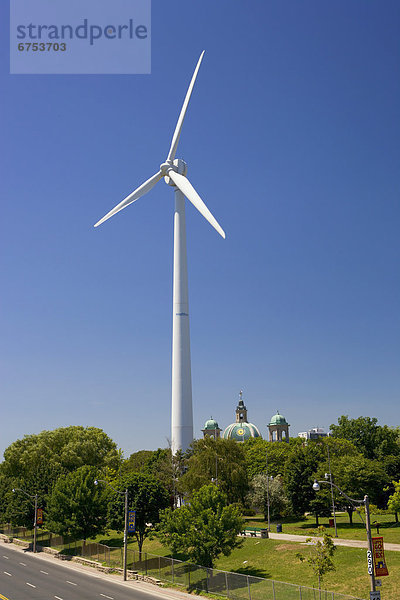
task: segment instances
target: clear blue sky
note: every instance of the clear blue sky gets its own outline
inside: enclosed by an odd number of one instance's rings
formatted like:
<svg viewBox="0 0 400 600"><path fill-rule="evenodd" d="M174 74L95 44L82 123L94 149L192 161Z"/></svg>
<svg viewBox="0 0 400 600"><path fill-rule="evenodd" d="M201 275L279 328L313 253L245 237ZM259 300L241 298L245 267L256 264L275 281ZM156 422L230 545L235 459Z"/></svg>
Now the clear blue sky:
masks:
<svg viewBox="0 0 400 600"><path fill-rule="evenodd" d="M292 435L314 426L329 427L341 414L377 416L381 424L400 425L399 144L400 69L399 52L400 6L397 1L324 1L152 0L152 75L98 76L9 76L8 9L1 3L1 256L1 451L22 435L72 424L101 426L128 455L136 449L165 447L170 433L172 257L173 193L163 182L144 198L95 230L93 224L157 169L166 155L186 89L200 52L206 50L177 153L188 162L190 179L228 235L225 242L190 205L187 210L194 416L196 437L211 414L223 428L233 420L239 389L243 389L250 419L266 434L266 424L277 409L288 418Z"/></svg>

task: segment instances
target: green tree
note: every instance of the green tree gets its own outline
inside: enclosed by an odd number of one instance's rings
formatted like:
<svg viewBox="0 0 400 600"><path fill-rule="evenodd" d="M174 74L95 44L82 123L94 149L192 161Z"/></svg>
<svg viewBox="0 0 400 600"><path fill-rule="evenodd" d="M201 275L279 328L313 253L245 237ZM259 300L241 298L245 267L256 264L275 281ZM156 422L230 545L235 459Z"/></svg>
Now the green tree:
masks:
<svg viewBox="0 0 400 600"><path fill-rule="evenodd" d="M332 424L330 427L333 437L344 439L351 441L364 456L369 459L381 459L386 456L391 455L396 456L400 456L400 437L398 428L391 428L386 425L381 426L377 424L377 419L368 417L359 417L351 420L347 415L342 415L338 420L338 425Z"/></svg>
<svg viewBox="0 0 400 600"><path fill-rule="evenodd" d="M101 429L93 427L70 426L63 428L59 428L52 431L46 431L33 435L26 435L23 439L15 441L4 451L4 461L1 466L3 474L12 477L28 476L34 468L45 461L52 465L60 465L67 473L84 465L90 465L98 467L108 466L115 469L119 468L120 458L116 445Z"/></svg>
<svg viewBox="0 0 400 600"><path fill-rule="evenodd" d="M55 533L62 535L68 535L76 539L86 540L106 531L107 503L108 498L107 491L103 487L93 485L99 470L95 467L89 466L82 466L75 471L59 478L54 487L48 503L47 514L47 527Z"/></svg>
<svg viewBox="0 0 400 600"><path fill-rule="evenodd" d="M123 463L122 468L122 472L131 472L129 471L138 472L147 472L148 466L156 451L150 450L141 450L131 454Z"/></svg>
<svg viewBox="0 0 400 600"><path fill-rule="evenodd" d="M38 494L39 506L46 510L47 499L51 494L53 487L60 475L65 475L84 465L96 466L99 470L106 467L117 472L122 460L121 455L113 441L100 429L94 427L70 426L27 436L11 444L4 452L4 460L0 466L0 475L4 478L2 486L9 489L20 487L32 495ZM22 494L7 495L8 501L3 513L9 521L16 525L32 526L33 518L33 506L29 499L22 500Z"/></svg>
<svg viewBox="0 0 400 600"><path fill-rule="evenodd" d="M263 512L266 522L268 518L268 496L269 498L270 518L274 520L279 519L287 515L289 504L285 491L282 477L278 476L270 479L267 494L267 477L265 473L256 475L252 480L250 484L250 489L247 500L251 507Z"/></svg>
<svg viewBox="0 0 400 600"><path fill-rule="evenodd" d="M388 478L379 461L366 459L362 456L354 456L352 457L341 457L332 461L332 472L334 475L334 482L350 497L361 501L367 493L371 502L380 506L384 505L385 499L383 489L389 483ZM353 509L342 496L336 494L338 504L344 505L349 515L350 524L352 523Z"/></svg>
<svg viewBox="0 0 400 600"><path fill-rule="evenodd" d="M302 446L300 438L289 439L289 443L284 443L269 442L260 438L251 438L244 443L243 448L245 456L247 473L250 481L258 474L266 473L266 454L268 451L268 473L272 476L283 475L286 462L294 447Z"/></svg>
<svg viewBox="0 0 400 600"><path fill-rule="evenodd" d="M216 480L220 489L226 494L229 503L239 502L244 503L249 487L243 445L232 440L219 439L215 440L210 437L193 442L193 452L189 459L187 472L181 478L179 484L181 490L191 495L204 485Z"/></svg>
<svg viewBox="0 0 400 600"><path fill-rule="evenodd" d="M23 476L16 478L4 477L4 483L8 488L6 497L7 501L5 509L5 520L15 525L31 528L34 522L34 499L28 497L22 492L18 490L21 489L31 496L38 495L38 508L46 509L48 497L51 493L53 487L59 476L65 474L60 465L54 464L50 464L43 460L33 466L32 470ZM11 492L12 489L16 489L15 493Z"/></svg>
<svg viewBox="0 0 400 600"><path fill-rule="evenodd" d="M331 494L329 489L324 488L317 492L314 497L310 500L309 505L309 509L311 513L315 515L316 519L316 526L319 527L319 517L329 517L331 514L332 505L331 500Z"/></svg>
<svg viewBox="0 0 400 600"><path fill-rule="evenodd" d="M394 492L390 495L388 502L388 509L394 513L395 515L396 522L398 522L398 512L400 512L400 481L397 482L395 481L392 482L394 488Z"/></svg>
<svg viewBox="0 0 400 600"><path fill-rule="evenodd" d="M144 541L152 531L154 526L159 522L159 517L160 511L171 505L171 498L169 492L162 483L153 476L132 472L125 474L117 480L109 481L118 491L123 491L128 488L128 496L129 510L136 510L136 530L134 534L137 540L139 552L141 552ZM108 521L109 527L120 532L124 530L124 498L122 494L113 494L108 507Z"/></svg>
<svg viewBox="0 0 400 600"><path fill-rule="evenodd" d="M201 566L212 567L216 558L222 554L228 556L234 548L238 547L243 543L237 536L244 526L244 522L239 507L232 505L227 505L227 496L216 486L211 484L202 487L199 491L193 494L190 504L182 506L176 510L168 509L161 514L161 519L158 529L159 538L162 544L170 548L173 553L183 553L189 556L191 561Z"/></svg>
<svg viewBox="0 0 400 600"><path fill-rule="evenodd" d="M310 556L306 559L300 552L296 555L302 562L305 561L311 566L315 575L318 579L318 587L320 591L320 599L321 597L321 585L325 574L336 569L336 568L333 562L333 557L336 547L332 540L332 536L326 532L324 527L318 527L318 534L321 539L315 538L309 538L305 541L310 545Z"/></svg>
<svg viewBox="0 0 400 600"><path fill-rule="evenodd" d="M305 512L311 510L310 504L315 498L315 493L312 487L315 478L315 474L322 459L325 459L325 450L322 444L310 442L308 444L297 448L289 456L285 466L284 481L286 491L290 504L292 514L296 516L303 516Z"/></svg>

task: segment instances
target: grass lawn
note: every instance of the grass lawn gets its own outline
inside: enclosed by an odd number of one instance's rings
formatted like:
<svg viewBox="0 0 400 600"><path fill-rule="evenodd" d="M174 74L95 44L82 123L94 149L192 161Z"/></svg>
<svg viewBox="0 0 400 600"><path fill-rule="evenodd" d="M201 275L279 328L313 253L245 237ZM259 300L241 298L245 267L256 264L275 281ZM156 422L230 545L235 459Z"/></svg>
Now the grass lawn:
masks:
<svg viewBox="0 0 400 600"><path fill-rule="evenodd" d="M294 543L283 543L275 540L255 539L246 538L242 548L236 550L228 557L222 557L217 562L216 567L223 570L238 571L253 575L312 587L318 585L309 565L300 562L296 555L300 551L306 558L310 551L310 547L304 544ZM335 571L326 575L324 579L324 586L327 590L345 593L369 599L369 577L367 571L366 551L352 548L338 547L334 555ZM389 570L391 576L383 578L382 595L385 600L398 600L400 587L400 552L385 552Z"/></svg>
<svg viewBox="0 0 400 600"><path fill-rule="evenodd" d="M258 577L263 577L285 582L312 587L318 584L312 572L311 568L305 562L301 563L296 554L300 552L307 558L311 547L301 543L255 538L246 538L241 548L234 550L230 556L220 558L214 566L218 569L242 573ZM331 591L345 593L363 598L369 598L370 581L367 571L366 551L361 549L338 547L334 555L335 571L326 575L323 587ZM384 600L399 600L400 580L400 552L386 552L385 553L390 575L382 578L382 596ZM161 545L157 539L145 541L143 551L153 554L165 556L172 556L168 549ZM115 534L112 538L113 544L118 541L122 545L122 538ZM137 543L130 543L129 547L137 550ZM95 541L106 543L105 536ZM184 561L184 556L174 556Z"/></svg>
<svg viewBox="0 0 400 600"><path fill-rule="evenodd" d="M353 525L350 525L349 518L347 513L337 513L336 517L338 534L339 538L347 539L366 540L366 531L364 523L362 522L359 514L354 513L353 518ZM372 521L378 521L381 525L379 535L384 537L385 542L400 543L400 523L395 524L393 515L371 515L372 536L377 536L376 527ZM281 523L283 533L302 535L307 535L316 530L315 516L309 516L301 520L282 519L279 523ZM254 517L245 517L247 526L251 527L264 528L268 527L262 514ZM329 519L324 517L319 519L320 524L326 527L334 537L334 528L329 528ZM276 532L276 522L271 522L271 532ZM365 515L361 516L365 519Z"/></svg>
<svg viewBox="0 0 400 600"><path fill-rule="evenodd" d="M301 562L295 555L300 552L307 558L311 548L302 543L256 538L245 538L241 548L235 549L230 556L220 558L214 566L218 569L236 572L312 587L318 585L309 565ZM369 595L369 578L367 571L366 550L353 548L338 547L334 555L335 571L325 576L323 586L328 590L352 595L367 599ZM385 552L390 575L382 578L382 600L399 600L400 580L400 552ZM301 522L283 523L283 532L307 534L315 525L314 519L310 518ZM171 556L169 549L163 546L156 538L145 540L142 551L163 556ZM109 546L123 546L122 534L110 531L108 535L98 536L93 540ZM263 527L264 523L255 518L248 520L248 526ZM364 539L365 530L354 528L358 536L351 536L356 539ZM132 537L128 547L137 551L137 544ZM185 556L175 556L175 558L185 560ZM339 532L340 537L351 537L342 535L341 528ZM383 529L384 540L388 539Z"/></svg>

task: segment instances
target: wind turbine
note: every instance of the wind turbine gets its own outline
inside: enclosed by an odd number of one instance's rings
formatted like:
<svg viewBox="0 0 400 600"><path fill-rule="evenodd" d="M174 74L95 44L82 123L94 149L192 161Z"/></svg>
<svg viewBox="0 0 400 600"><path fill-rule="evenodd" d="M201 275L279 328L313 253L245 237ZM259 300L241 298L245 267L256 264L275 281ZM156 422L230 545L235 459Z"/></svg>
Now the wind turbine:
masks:
<svg viewBox="0 0 400 600"><path fill-rule="evenodd" d="M224 239L225 233L187 178L187 164L181 159L175 158L183 123L197 75L204 55L203 50L198 61L187 92L177 123L166 160L160 166L159 170L96 223L96 227L150 191L160 179L164 178L166 183L174 188L175 200L174 225L174 258L173 281L173 332L172 355L172 390L171 437L172 453L174 454L179 450L187 450L193 440L192 390L191 373L187 263L185 210L185 196Z"/></svg>

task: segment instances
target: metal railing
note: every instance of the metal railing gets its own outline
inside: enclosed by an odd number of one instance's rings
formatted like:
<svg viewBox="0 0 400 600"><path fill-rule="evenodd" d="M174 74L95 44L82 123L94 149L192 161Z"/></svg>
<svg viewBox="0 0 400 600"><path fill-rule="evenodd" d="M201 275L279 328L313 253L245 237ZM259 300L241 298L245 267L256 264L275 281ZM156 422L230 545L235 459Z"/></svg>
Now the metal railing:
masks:
<svg viewBox="0 0 400 600"><path fill-rule="evenodd" d="M342 593L324 590L238 573L222 571L217 569L208 568L171 558L138 551L128 548L127 563L129 570L140 572L156 579L184 587L190 591L197 590L222 596L234 600L363 600L363 599ZM72 541L67 538L39 530L37 534L37 545L57 547L64 553L83 557L95 560L114 568L122 568L123 562L123 547L112 547L95 542ZM2 526L0 531L6 535L29 540L33 539L33 532L22 527Z"/></svg>

